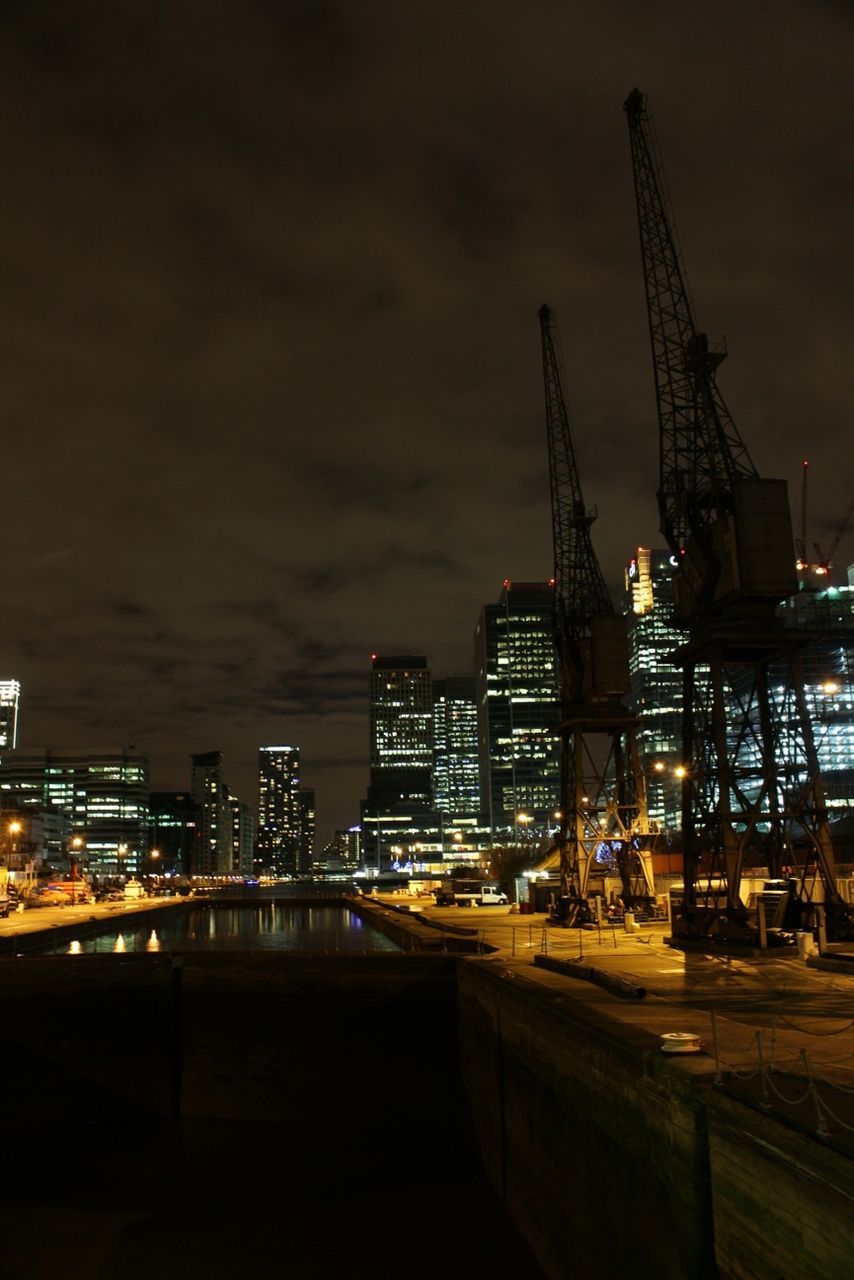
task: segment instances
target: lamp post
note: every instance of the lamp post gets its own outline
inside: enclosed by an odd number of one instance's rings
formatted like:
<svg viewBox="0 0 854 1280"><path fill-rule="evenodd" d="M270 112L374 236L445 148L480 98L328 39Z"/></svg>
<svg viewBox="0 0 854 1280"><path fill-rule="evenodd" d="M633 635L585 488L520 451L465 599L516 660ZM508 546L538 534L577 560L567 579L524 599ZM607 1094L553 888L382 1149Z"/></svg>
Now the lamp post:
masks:
<svg viewBox="0 0 854 1280"><path fill-rule="evenodd" d="M10 854L9 861L12 867L16 869L18 848L18 837L22 829L22 825L18 820L13 820L9 823L10 849Z"/></svg>
<svg viewBox="0 0 854 1280"><path fill-rule="evenodd" d="M127 844L123 843L119 843L117 847L117 863L118 877L121 878L123 874L122 868L123 860L127 856L128 848Z"/></svg>
<svg viewBox="0 0 854 1280"><path fill-rule="evenodd" d="M81 836L76 835L71 838L69 853L71 888L71 905L75 905L76 897L76 884L78 859L80 855L80 851L84 845L84 841Z"/></svg>
<svg viewBox="0 0 854 1280"><path fill-rule="evenodd" d="M161 854L157 848L149 850L149 859L151 864L149 872L149 878L154 881L154 886L156 889L156 878L155 871L156 861L160 858Z"/></svg>

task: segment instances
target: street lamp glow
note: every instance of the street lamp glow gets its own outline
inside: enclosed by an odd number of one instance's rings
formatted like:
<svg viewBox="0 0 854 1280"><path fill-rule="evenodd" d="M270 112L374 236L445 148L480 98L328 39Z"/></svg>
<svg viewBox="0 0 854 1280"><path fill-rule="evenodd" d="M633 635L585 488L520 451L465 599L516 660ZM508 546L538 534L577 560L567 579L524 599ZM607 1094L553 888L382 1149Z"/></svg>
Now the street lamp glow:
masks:
<svg viewBox="0 0 854 1280"><path fill-rule="evenodd" d="M687 776L688 769L683 765L679 765L674 768L674 774L677 778L681 779Z"/></svg>

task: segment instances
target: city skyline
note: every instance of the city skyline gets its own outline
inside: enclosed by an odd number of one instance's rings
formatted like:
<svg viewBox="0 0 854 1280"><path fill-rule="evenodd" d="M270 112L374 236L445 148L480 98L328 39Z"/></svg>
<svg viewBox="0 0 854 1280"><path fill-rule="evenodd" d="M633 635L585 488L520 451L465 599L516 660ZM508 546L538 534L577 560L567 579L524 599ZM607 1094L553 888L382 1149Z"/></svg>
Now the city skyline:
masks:
<svg viewBox="0 0 854 1280"><path fill-rule="evenodd" d="M511 5L394 10L373 4L274 14L262 4L207 6L185 0L151 21L121 9L95 14L72 0L60 12L4 11L0 127L9 163L0 318L4 340L6 604L0 668L22 681L22 746L134 742L151 757L153 787L186 787L192 753L221 750L237 795L252 800L255 755L261 742L299 742L322 833L354 822L365 781L368 741L365 675L371 652L424 653L442 676L469 673L476 616L504 579L536 582L552 575L547 465L536 309L547 300L559 313L584 489L600 513L593 536L615 598L630 549L661 546L655 500L657 436L623 100L635 83L647 92L662 140L699 317L730 344L720 382L762 474L785 476L796 522L802 457L811 461L809 541L824 540L851 500L846 444L852 394L845 271L851 193L846 185L852 17L838 8L780 4L771 34L764 14L735 7L662 16L622 3L543 7L536 18ZM854 555L850 538L840 547L836 581ZM738 22L738 42L720 34Z"/></svg>

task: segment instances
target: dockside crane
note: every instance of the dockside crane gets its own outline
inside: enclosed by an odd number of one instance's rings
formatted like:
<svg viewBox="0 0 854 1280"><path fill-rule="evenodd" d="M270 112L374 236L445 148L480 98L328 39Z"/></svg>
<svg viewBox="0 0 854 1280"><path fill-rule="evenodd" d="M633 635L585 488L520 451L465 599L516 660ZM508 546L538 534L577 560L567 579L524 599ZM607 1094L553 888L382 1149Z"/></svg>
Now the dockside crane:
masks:
<svg viewBox="0 0 854 1280"><path fill-rule="evenodd" d="M654 892L645 782L636 741L636 721L622 700L629 688L626 620L615 612L592 542L591 529L598 513L584 502L566 397L559 336L554 311L545 304L539 312L542 349L554 552L554 632L559 665L561 761L561 797L559 842L560 894L557 916L565 924L582 924L588 917L587 895L592 860L603 846L617 866L622 880L623 898L628 907L650 901Z"/></svg>
<svg viewBox="0 0 854 1280"><path fill-rule="evenodd" d="M717 386L716 376L727 349L696 326L674 227L654 130L645 96L635 88L626 102L659 422L661 528L678 568L674 571L675 621L687 634L676 656L683 673L682 831L685 872L684 901L672 927L675 936L754 941L757 928L739 894L744 865L762 865L789 882L791 899L787 923L801 927L825 916L829 934L843 937L850 928L849 912L838 892L825 793L804 692L801 653L810 636L784 626L776 612L778 605L796 592L794 543L785 482L761 478Z"/></svg>

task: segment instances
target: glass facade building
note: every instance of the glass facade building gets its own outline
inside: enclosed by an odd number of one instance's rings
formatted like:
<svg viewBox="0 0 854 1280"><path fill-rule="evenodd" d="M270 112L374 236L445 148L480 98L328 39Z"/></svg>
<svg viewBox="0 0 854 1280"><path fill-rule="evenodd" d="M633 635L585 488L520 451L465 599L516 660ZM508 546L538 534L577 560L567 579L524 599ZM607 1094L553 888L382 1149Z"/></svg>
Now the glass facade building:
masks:
<svg viewBox="0 0 854 1280"><path fill-rule="evenodd" d="M556 828L560 791L560 741L554 730L560 719L557 664L553 630L554 591L552 583L506 583L497 604L484 606L475 634L476 682L481 806L494 844L538 843Z"/></svg>
<svg viewBox="0 0 854 1280"><path fill-rule="evenodd" d="M479 815L480 804L476 687L474 676L458 676L433 681L434 792L435 806L439 811L452 816Z"/></svg>
<svg viewBox="0 0 854 1280"><path fill-rule="evenodd" d="M199 811L189 792L169 792L151 792L149 799L149 848L159 850L158 868L162 873L190 874L199 828Z"/></svg>
<svg viewBox="0 0 854 1280"><path fill-rule="evenodd" d="M144 870L148 844L149 767L147 758L129 748L123 752L57 752L46 750L11 753L0 765L0 792L4 808L25 807L63 815L64 841L81 834L85 841L83 864L93 875L136 874ZM48 854L67 851L47 849Z"/></svg>
<svg viewBox="0 0 854 1280"><path fill-rule="evenodd" d="M630 689L627 703L638 718L637 742L647 779L647 801L650 821L666 833L679 831L681 825L681 785L673 771L682 761L682 670L672 661L672 654L685 640L685 634L672 625L673 601L673 559L669 551L639 547L625 567L624 611L628 617L628 634Z"/></svg>
<svg viewBox="0 0 854 1280"><path fill-rule="evenodd" d="M19 682L14 679L0 680L0 756L17 748L19 703L21 687Z"/></svg>

